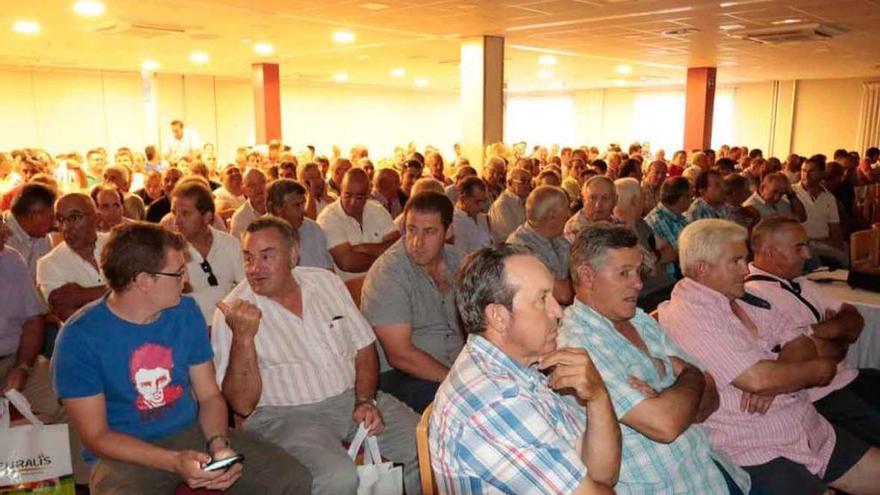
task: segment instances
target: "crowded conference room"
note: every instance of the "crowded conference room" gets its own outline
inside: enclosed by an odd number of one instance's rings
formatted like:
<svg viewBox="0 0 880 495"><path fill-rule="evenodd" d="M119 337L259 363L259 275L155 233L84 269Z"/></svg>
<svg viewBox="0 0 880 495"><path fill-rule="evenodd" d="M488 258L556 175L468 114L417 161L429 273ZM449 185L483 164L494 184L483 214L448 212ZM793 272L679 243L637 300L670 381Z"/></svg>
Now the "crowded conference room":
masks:
<svg viewBox="0 0 880 495"><path fill-rule="evenodd" d="M435 494L880 495L880 3L873 0L214 0L0 0L0 493L84 495L431 495Z"/></svg>

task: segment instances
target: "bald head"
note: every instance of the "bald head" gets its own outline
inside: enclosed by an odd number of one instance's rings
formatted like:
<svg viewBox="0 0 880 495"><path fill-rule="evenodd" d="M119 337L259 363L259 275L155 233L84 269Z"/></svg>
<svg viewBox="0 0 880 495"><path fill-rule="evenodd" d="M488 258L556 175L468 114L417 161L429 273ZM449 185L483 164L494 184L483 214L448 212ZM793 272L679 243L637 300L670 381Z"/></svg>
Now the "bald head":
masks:
<svg viewBox="0 0 880 495"><path fill-rule="evenodd" d="M357 168L349 169L344 175L342 182L342 188L343 194L348 187L364 185L369 185L369 178L367 174L364 170Z"/></svg>
<svg viewBox="0 0 880 495"><path fill-rule="evenodd" d="M88 195L81 193L68 193L59 198L56 203L56 211L60 211L61 209L74 208L81 212L86 213L86 212L93 213L96 211L95 205L92 199Z"/></svg>

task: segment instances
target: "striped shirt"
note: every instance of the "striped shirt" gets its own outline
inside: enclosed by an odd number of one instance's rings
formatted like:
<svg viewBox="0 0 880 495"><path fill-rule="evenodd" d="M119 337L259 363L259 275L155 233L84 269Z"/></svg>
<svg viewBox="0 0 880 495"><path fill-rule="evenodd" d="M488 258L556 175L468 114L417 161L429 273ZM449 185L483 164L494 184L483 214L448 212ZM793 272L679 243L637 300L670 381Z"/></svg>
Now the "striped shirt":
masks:
<svg viewBox="0 0 880 495"><path fill-rule="evenodd" d="M577 300L565 312L558 340L559 347L581 347L588 351L608 390L618 418L622 418L647 398L629 384L629 377L634 376L660 392L674 385L676 378L672 370L670 357L674 356L686 362L693 362L691 358L672 342L655 320L639 309L630 321L646 345L651 356L645 354L617 331L609 320L581 301ZM717 461L734 480L744 493L748 493L750 486L749 475L711 448L707 434L700 425L692 425L671 443L660 443L652 440L634 428L621 423L622 441L622 455L619 481L615 488L617 494L714 494L727 493L726 480L712 461ZM666 372L661 375L653 362L652 357L661 361Z"/></svg>
<svg viewBox="0 0 880 495"><path fill-rule="evenodd" d="M429 428L431 461L440 494L570 494L586 476L587 470L576 448L580 443L586 424L564 400L547 386L547 378L535 369L524 367L481 336L471 335L461 353L437 392Z"/></svg>
<svg viewBox="0 0 880 495"><path fill-rule="evenodd" d="M805 391L777 395L766 414L750 414L740 410L742 391L732 384L735 379L759 361L777 359L772 349L802 335L798 330L766 310L737 301L759 330L758 336L753 335L733 312L728 297L686 277L673 290L671 300L660 307L660 323L669 333L672 339L709 371L715 379L720 397L720 407L704 424L713 446L727 454L740 466L762 465L780 456L803 465L812 473L822 477L834 447L836 438L831 425L819 415Z"/></svg>
<svg viewBox="0 0 880 495"><path fill-rule="evenodd" d="M354 304L341 279L330 271L318 268L298 267L291 272L302 291L302 319L272 299L258 295L252 290L247 280L243 281L223 300L228 303L240 299L251 302L261 310L262 316L255 341L263 392L257 406L288 406L312 404L337 395L353 387L355 376L355 356L358 350L370 345L375 338L369 325ZM228 366L232 335L223 315L218 309L214 314L212 336L217 383L221 385Z"/></svg>
<svg viewBox="0 0 880 495"><path fill-rule="evenodd" d="M689 223L697 220L713 218L718 219L726 219L724 214L723 205L719 207L714 207L702 198L698 198L692 202L688 210L683 214Z"/></svg>
<svg viewBox="0 0 880 495"><path fill-rule="evenodd" d="M749 266L750 275L764 275L778 280L781 282L761 281L748 281L746 287L749 291L763 298L771 303L773 312L786 316L805 335L811 335L812 331L811 326L820 321L824 321L826 312L830 310L837 313L843 305L842 301L829 299L822 292L817 284L804 276L798 277L793 281L799 290L802 297L812 304L819 313L821 320L817 320L811 310L793 294L782 287L779 283L794 288L791 282L759 269L751 262ZM821 387L814 387L808 390L811 401L819 400L830 393L847 385L857 377L858 371L842 362L838 364L837 373L828 385Z"/></svg>
<svg viewBox="0 0 880 495"><path fill-rule="evenodd" d="M655 233L659 237L675 249L678 250L678 238L681 232L686 226L688 222L684 215L678 214L671 211L662 203L658 203L658 205L647 214L644 219Z"/></svg>

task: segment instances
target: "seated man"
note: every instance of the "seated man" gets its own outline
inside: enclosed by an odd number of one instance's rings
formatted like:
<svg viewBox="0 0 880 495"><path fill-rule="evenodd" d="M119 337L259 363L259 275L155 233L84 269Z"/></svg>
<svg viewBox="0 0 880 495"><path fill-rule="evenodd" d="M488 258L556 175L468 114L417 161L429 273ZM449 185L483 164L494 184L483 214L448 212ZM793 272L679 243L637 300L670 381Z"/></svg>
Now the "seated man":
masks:
<svg viewBox="0 0 880 495"><path fill-rule="evenodd" d="M418 412L422 412L434 398L437 388L461 350L463 340L459 330L455 306L454 276L460 266L461 253L445 243L452 220L452 205L446 196L437 192L423 192L411 197L404 211L406 236L386 251L369 270L363 287L361 308L379 340L382 348L380 385L382 390L395 396Z"/></svg>
<svg viewBox="0 0 880 495"><path fill-rule="evenodd" d="M124 197L121 191L112 186L106 185L98 185L91 190L90 197L96 207L97 221L97 228L98 232L105 233L109 232L115 226L131 220L123 216L123 205Z"/></svg>
<svg viewBox="0 0 880 495"><path fill-rule="evenodd" d="M48 235L55 223L54 205L56 198L56 192L44 184L36 183L28 183L23 186L13 202L10 211L5 214L5 224L9 230L8 245L17 251L24 259L32 280L36 277L37 261L51 250L51 241Z"/></svg>
<svg viewBox="0 0 880 495"><path fill-rule="evenodd" d="M524 223L526 218L525 209L525 201L532 189L530 172L520 168L515 168L508 172L507 187L492 204L488 213L489 224L495 243L502 243L518 227Z"/></svg>
<svg viewBox="0 0 880 495"><path fill-rule="evenodd" d="M129 168L121 165L111 165L104 168L103 175L103 183L117 188L123 195L124 216L133 220L144 220L146 213L146 207L144 202L139 196L129 192L132 182L132 174Z"/></svg>
<svg viewBox="0 0 880 495"><path fill-rule="evenodd" d="M286 222L274 217L264 217L248 226L243 240L247 278L224 299L214 317L212 340L217 367L216 379L234 411L248 417L243 427L270 440L301 460L312 474L314 493L331 495L356 493L358 478L355 467L341 443L352 439L361 423L378 439L383 456L391 461L404 463L406 493L421 493L415 443L415 428L419 417L391 396L377 392L378 363L373 334L337 275L322 269L295 266L298 248L296 233Z"/></svg>
<svg viewBox="0 0 880 495"><path fill-rule="evenodd" d="M468 254L481 248L491 246L493 242L487 216L483 211L484 206L487 200L487 189L485 184L478 176L468 176L456 184L456 197L453 221L454 246L463 254Z"/></svg>
<svg viewBox="0 0 880 495"><path fill-rule="evenodd" d="M224 298L244 277L240 244L237 239L212 227L215 211L215 205L210 191L201 180L184 180L171 192L172 208L175 229L186 238L188 255L187 266L189 273L185 291L192 294L207 322L213 315L216 304Z"/></svg>
<svg viewBox="0 0 880 495"><path fill-rule="evenodd" d="M810 258L805 229L795 218L784 216L772 216L764 220L754 228L751 241L755 261L749 265L749 275L746 279L746 289L769 302L779 318L787 318L791 324L813 340L820 356L829 357L839 362L837 373L828 386L808 389L809 396L818 411L835 426L846 429L874 445L880 445L880 371L873 369L854 369L842 362L850 344L857 340L864 326L864 319L856 307L825 296L816 283L802 275L805 262Z"/></svg>
<svg viewBox="0 0 880 495"><path fill-rule="evenodd" d="M747 200L743 202L743 206L754 211L763 219L773 215L780 214L792 216L803 222L807 218L803 205L793 191L791 184L786 176L779 172L765 175L758 189Z"/></svg>
<svg viewBox="0 0 880 495"><path fill-rule="evenodd" d="M564 306L571 304L573 297L569 266L569 258L570 244L563 234L563 230L570 213L567 194L561 188L549 186L539 186L529 195L526 204L526 222L514 231L507 239L507 243L524 245L541 260L554 277L553 297Z"/></svg>
<svg viewBox="0 0 880 495"><path fill-rule="evenodd" d="M162 174L162 196L151 203L147 209L146 216L147 221L155 223L159 223L164 217L170 213L171 207L170 195L177 183L183 176L182 171L175 168L170 168Z"/></svg>
<svg viewBox="0 0 880 495"><path fill-rule="evenodd" d="M657 160L650 163L647 173L641 183L641 188L643 200L643 208L642 215L646 214L658 204L660 199L660 189L667 176L667 165L665 161Z"/></svg>
<svg viewBox="0 0 880 495"><path fill-rule="evenodd" d="M404 200L402 200L402 194L400 188L400 177L396 170L392 168L384 168L375 172L373 180L373 191L370 197L382 205L388 211L392 218L396 218L402 212Z"/></svg>
<svg viewBox="0 0 880 495"><path fill-rule="evenodd" d="M326 234L330 251L338 274L345 281L364 277L367 271L379 256L400 237L389 212L374 201L369 201L369 180L363 169L351 169L345 175L342 181L342 195L339 200L327 206L317 218L317 222Z"/></svg>
<svg viewBox="0 0 880 495"><path fill-rule="evenodd" d="M565 313L560 332L560 344L587 349L606 385L622 428L623 442L620 480L615 488L617 493L748 494L749 475L712 449L701 423L718 408L718 394L712 376L697 369L683 351L672 343L654 319L637 307L637 298L643 284L640 275L643 258L636 233L622 226L592 226L581 232L572 247L571 262L577 300Z"/></svg>
<svg viewBox="0 0 880 495"><path fill-rule="evenodd" d="M790 354L813 345L809 338L772 314L766 301L744 291L747 266L747 229L727 220L707 219L690 224L680 235L680 259L685 278L676 285L669 303L660 307L659 321L673 339L715 378L720 395L720 408L704 423L714 447L727 454L750 474L753 486L763 493L822 494L830 487L852 493L875 493L880 483L880 451L842 428L834 428L816 411L805 389L828 384L835 374L836 363L828 358L815 358L805 361L791 360Z"/></svg>
<svg viewBox="0 0 880 495"><path fill-rule="evenodd" d="M649 225L663 245L667 245L678 251L678 236L687 224L684 212L688 210L692 200L691 186L686 178L673 177L667 179L661 187L660 202L645 216L645 220Z"/></svg>
<svg viewBox="0 0 880 495"><path fill-rule="evenodd" d="M843 268L849 267L849 254L847 246L843 239L837 202L833 195L825 189L821 182L824 175L824 166L821 162L811 158L805 161L801 170L801 182L791 187L806 210L806 219L803 223L809 239L809 246L812 253L826 263L830 263Z"/></svg>
<svg viewBox="0 0 880 495"><path fill-rule="evenodd" d="M725 212L724 208L725 202L724 193L721 174L717 170L706 169L699 172L694 182L694 189L696 197L684 214L685 218L689 223L699 219L710 218L725 218Z"/></svg>
<svg viewBox="0 0 880 495"><path fill-rule="evenodd" d="M193 299L180 296L187 277L185 256L186 242L182 237L152 224L137 222L118 227L110 236L101 257L101 267L111 291L109 295L90 305L68 321L60 332L52 364L55 389L86 449L87 459L97 462L92 471L89 488L94 495L127 493L167 495L183 480L191 487L224 490L233 494L271 493L276 494L308 493L311 480L307 470L284 451L241 430L228 430L227 406L215 382L211 348L205 322ZM238 451L246 457L244 464L235 465L227 470L205 471L204 464L231 456Z"/></svg>
<svg viewBox="0 0 880 495"><path fill-rule="evenodd" d="M620 431L607 390L586 352L581 349L556 349L557 321L563 314L552 295L554 276L525 247L504 244L497 249L485 248L469 256L458 277L457 304L469 339L438 391L430 419L429 438L432 466L440 493L579 494L613 494L612 486L616 483L620 465ZM576 401L587 408L589 421L558 392L574 392ZM540 370L553 371L545 376Z"/></svg>
<svg viewBox="0 0 880 495"><path fill-rule="evenodd" d="M304 215L307 193L306 189L298 182L288 179L279 179L270 183L266 191L266 200L268 213L287 221L297 233L299 240L298 261L295 266L317 267L333 270L333 261L328 250L326 237L323 231L317 223Z"/></svg>
<svg viewBox="0 0 880 495"><path fill-rule="evenodd" d="M595 176L588 179L582 187L581 194L583 205L582 209L571 216L564 225L564 235L569 242L573 243L579 232L591 224L604 221L609 222L614 222L612 214L617 202L616 188L613 181L606 176Z"/></svg>
<svg viewBox="0 0 880 495"><path fill-rule="evenodd" d="M213 192L215 204L215 209L219 217L225 221L231 218L235 211L246 202L243 189L243 182L241 169L237 165L229 164L222 171L220 175L222 186Z"/></svg>
<svg viewBox="0 0 880 495"><path fill-rule="evenodd" d="M353 168L351 161L345 158L339 157L333 159L330 166L327 187L330 194L337 198L340 198L342 194L342 183L347 172Z"/></svg>
<svg viewBox="0 0 880 495"><path fill-rule="evenodd" d="M243 181L243 190L244 194L247 199L235 212L231 217L229 233L236 239L240 239L244 231L248 225L266 213L266 177L264 173L258 169L250 169L244 174Z"/></svg>
<svg viewBox="0 0 880 495"><path fill-rule="evenodd" d="M488 158L482 169L482 178L487 188L487 200L484 206L484 213L488 214L493 203L502 193L505 189L505 178L507 165L505 159L498 156L493 156Z"/></svg>
<svg viewBox="0 0 880 495"><path fill-rule="evenodd" d="M50 252L39 260L37 266L37 283L53 314L63 321L87 304L103 296L107 291L105 280L99 269L98 263L107 235L97 233L97 218L94 204L89 196L79 193L70 193L60 198L55 205L56 218L64 240Z"/></svg>
<svg viewBox="0 0 880 495"><path fill-rule="evenodd" d="M329 205L335 201L335 198L329 194L319 164L312 162L308 162L298 169L298 181L308 190L307 201L305 211L305 216L313 220Z"/></svg>

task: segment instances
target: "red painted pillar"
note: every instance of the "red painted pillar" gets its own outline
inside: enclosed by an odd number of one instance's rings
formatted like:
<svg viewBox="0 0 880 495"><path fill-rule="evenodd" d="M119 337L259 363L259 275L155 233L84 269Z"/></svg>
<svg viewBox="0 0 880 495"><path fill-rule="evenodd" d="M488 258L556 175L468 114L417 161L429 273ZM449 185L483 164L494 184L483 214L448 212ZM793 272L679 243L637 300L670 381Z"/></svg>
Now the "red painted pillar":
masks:
<svg viewBox="0 0 880 495"><path fill-rule="evenodd" d="M278 64L261 63L252 65L253 73L252 82L254 98L255 132L255 138L256 144L266 144L275 139L281 140L280 80Z"/></svg>
<svg viewBox="0 0 880 495"><path fill-rule="evenodd" d="M687 74L684 146L686 150L709 148L711 144L713 115L717 68L713 67L700 67L696 68L688 68Z"/></svg>

